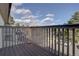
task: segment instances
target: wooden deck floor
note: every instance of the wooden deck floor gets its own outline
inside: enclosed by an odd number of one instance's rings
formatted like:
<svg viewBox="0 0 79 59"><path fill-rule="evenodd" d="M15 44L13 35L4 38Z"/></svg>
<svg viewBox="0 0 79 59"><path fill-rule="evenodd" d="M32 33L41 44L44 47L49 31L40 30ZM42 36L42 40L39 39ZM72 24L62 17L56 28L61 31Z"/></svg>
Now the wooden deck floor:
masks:
<svg viewBox="0 0 79 59"><path fill-rule="evenodd" d="M4 48L0 49L0 56L50 56L53 55L49 52L45 50L43 50L45 49L38 46L36 46L32 44L19 44L21 45L17 45L12 47Z"/></svg>

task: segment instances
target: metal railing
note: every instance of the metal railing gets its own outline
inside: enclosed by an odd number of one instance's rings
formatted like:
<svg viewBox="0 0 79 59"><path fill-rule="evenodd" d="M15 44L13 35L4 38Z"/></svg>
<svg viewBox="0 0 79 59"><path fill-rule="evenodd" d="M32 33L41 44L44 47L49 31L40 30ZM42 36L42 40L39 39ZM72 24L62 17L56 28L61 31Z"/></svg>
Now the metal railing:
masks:
<svg viewBox="0 0 79 59"><path fill-rule="evenodd" d="M21 27L13 26L0 26L0 37L1 35L0 42L1 42L0 45L1 45L0 48L2 48L11 47L16 45L29 43L33 43L41 47L46 48L44 49L50 52L55 55L59 55L57 56L62 55L67 55L65 56L74 55L72 56L77 55L79 55L78 51L78 47L79 47L78 43L75 42L79 42L75 40L79 38L77 38L78 36L78 34L79 32L75 32L78 30L79 30L79 25L77 24L74 25L60 25L48 26L44 26L30 27L23 27L19 26Z"/></svg>

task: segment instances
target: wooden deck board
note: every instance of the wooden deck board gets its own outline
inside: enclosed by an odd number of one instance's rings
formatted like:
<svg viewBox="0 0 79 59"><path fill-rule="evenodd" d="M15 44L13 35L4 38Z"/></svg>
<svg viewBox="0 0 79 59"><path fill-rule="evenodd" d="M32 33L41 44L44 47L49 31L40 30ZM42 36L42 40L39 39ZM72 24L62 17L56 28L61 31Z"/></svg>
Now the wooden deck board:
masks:
<svg viewBox="0 0 79 59"><path fill-rule="evenodd" d="M19 54L17 46L13 46L13 49L14 53L13 51L14 56L18 56L20 53Z"/></svg>
<svg viewBox="0 0 79 59"><path fill-rule="evenodd" d="M27 49L27 53L31 56L35 55L33 51L31 50L34 50L30 48L30 50L28 46L24 45L23 44L23 48L24 48L26 52Z"/></svg>
<svg viewBox="0 0 79 59"><path fill-rule="evenodd" d="M21 56L29 56L30 55L28 50L24 49L24 48L21 44L21 47L19 47L22 51L21 50L22 54Z"/></svg>
<svg viewBox="0 0 79 59"><path fill-rule="evenodd" d="M34 52L34 53L38 53L36 54L40 56L41 54L43 56L48 54L43 52L46 52L41 50L43 49L40 49L33 45L30 46L31 48Z"/></svg>
<svg viewBox="0 0 79 59"><path fill-rule="evenodd" d="M42 49L43 48L34 44L34 46L38 49L42 51L40 52L48 56L49 54L51 57L52 53L51 54L48 50Z"/></svg>
<svg viewBox="0 0 79 59"><path fill-rule="evenodd" d="M28 49L29 47L31 52L32 51L33 54L38 56L43 55L45 54L41 53L42 52L38 49L36 49L36 47L32 45L28 45ZM30 49L30 47L31 47L31 48Z"/></svg>
<svg viewBox="0 0 79 59"><path fill-rule="evenodd" d="M38 46L36 46L32 44L21 44L11 47L9 47L1 49L0 50L0 56L50 56L52 54L48 52L42 48L41 48Z"/></svg>

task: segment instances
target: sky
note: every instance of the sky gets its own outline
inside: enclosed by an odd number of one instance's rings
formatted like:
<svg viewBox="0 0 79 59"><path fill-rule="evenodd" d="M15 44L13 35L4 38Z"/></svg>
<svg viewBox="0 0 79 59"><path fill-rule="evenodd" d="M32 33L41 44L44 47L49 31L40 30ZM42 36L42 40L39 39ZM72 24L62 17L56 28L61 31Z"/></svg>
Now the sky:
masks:
<svg viewBox="0 0 79 59"><path fill-rule="evenodd" d="M11 14L12 18L13 17L16 22L24 22L26 25L26 23L30 23L32 25L57 25L67 23L72 16L76 11L79 11L79 4L77 3L68 3L70 4L66 3L14 3L13 5L12 3Z"/></svg>

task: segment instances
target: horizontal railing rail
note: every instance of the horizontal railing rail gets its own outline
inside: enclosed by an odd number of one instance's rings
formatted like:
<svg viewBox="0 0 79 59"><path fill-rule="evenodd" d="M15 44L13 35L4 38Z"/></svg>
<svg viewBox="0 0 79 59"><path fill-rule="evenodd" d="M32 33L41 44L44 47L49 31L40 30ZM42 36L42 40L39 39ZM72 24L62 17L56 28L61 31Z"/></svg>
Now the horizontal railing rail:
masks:
<svg viewBox="0 0 79 59"><path fill-rule="evenodd" d="M66 24L64 25L55 25L43 26L9 26L11 25L0 26L1 27L11 27L24 28L38 28L43 27L41 28L50 27L58 28L62 27L63 28L68 27L75 28L73 27L79 28L79 24Z"/></svg>

